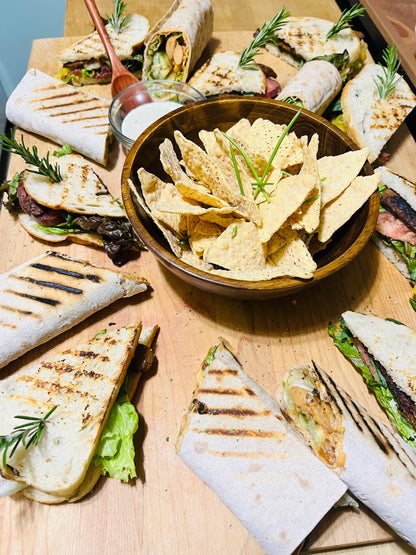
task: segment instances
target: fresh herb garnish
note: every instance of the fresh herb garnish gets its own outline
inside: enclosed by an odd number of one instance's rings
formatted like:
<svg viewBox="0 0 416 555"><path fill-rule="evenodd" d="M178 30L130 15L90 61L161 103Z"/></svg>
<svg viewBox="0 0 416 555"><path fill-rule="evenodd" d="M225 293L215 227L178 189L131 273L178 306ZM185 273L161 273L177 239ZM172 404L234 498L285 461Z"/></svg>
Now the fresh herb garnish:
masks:
<svg viewBox="0 0 416 555"><path fill-rule="evenodd" d="M9 457L12 457L20 442L27 450L32 444L37 445L43 433L47 420L57 407L56 405L43 417L33 417L21 415L14 416L15 418L28 421L26 423L15 426L10 434L6 435L0 436L0 451L3 450L3 467L6 467L7 462L6 461L9 449L11 449Z"/></svg>
<svg viewBox="0 0 416 555"><path fill-rule="evenodd" d="M383 71L383 75L377 75L374 80L379 94L380 99L385 99L392 93L399 82L403 77L397 74L400 67L400 60L397 59L397 49L395 45L392 46L389 46L383 51L382 58L386 66L380 65Z"/></svg>
<svg viewBox="0 0 416 555"><path fill-rule="evenodd" d="M2 146L4 150L13 154L17 154L21 156L25 162L36 167L36 170L28 169L29 172L39 174L49 178L54 182L58 182L62 181L62 178L58 164L52 165L49 160L49 153L47 153L46 157L40 158L36 146L32 146L32 152L25 146L23 136L21 136L21 143L18 143L12 132L10 138L3 134L0 134L0 139L2 142Z"/></svg>
<svg viewBox="0 0 416 555"><path fill-rule="evenodd" d="M276 34L286 23L287 18L291 15L284 6L268 23L264 23L262 27L246 49L242 50L239 61L239 66L245 69L258 69L253 59L259 52L259 49L269 43L276 44L280 38Z"/></svg>
<svg viewBox="0 0 416 555"><path fill-rule="evenodd" d="M237 234L237 225L236 223L233 227L232 231L231 238L235 238L235 237Z"/></svg>
<svg viewBox="0 0 416 555"><path fill-rule="evenodd" d="M119 33L127 24L130 19L128 15L123 15L123 12L127 4L120 0L113 0L114 6L114 13L108 16L106 16L108 21L111 25L116 33Z"/></svg>
<svg viewBox="0 0 416 555"><path fill-rule="evenodd" d="M262 193L266 201L269 203L271 202L270 198L265 189L265 185L272 185L272 183L266 183L265 180L271 166L279 148L300 114L302 110L301 108L295 115L280 136L268 161L261 177L259 177L251 161L240 145L231 138L227 134L223 133L224 137L238 150L243 157L256 181L252 186L255 187L253 198L255 200L260 192ZM238 182L241 183L241 179L237 165L234 161L235 157L234 156L233 162Z"/></svg>
<svg viewBox="0 0 416 555"><path fill-rule="evenodd" d="M334 37L342 30L350 27L350 24L353 18L363 16L365 12L365 7L359 3L355 3L349 10L344 10L341 15L339 19L328 32L325 39L330 39Z"/></svg>

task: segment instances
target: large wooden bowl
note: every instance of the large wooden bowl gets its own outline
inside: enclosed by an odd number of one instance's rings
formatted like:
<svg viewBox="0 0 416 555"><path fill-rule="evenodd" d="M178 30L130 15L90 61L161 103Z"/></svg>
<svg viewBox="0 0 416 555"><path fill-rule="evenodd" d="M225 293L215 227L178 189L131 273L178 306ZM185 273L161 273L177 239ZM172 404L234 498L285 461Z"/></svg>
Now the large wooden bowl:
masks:
<svg viewBox="0 0 416 555"><path fill-rule="evenodd" d="M167 137L175 144L173 134L177 128L189 139L199 144L198 133L201 129L210 130L217 128L224 131L242 118L246 118L252 122L258 118L264 118L280 124L288 124L299 108L272 99L230 96L231 97L196 102L168 114L150 126L135 142L127 156L122 173L122 195L128 216L138 237L157 258L164 265L176 275L191 284L209 292L244 299L266 299L298 292L318 282L342 268L358 255L370 238L376 223L379 205L379 196L377 191L334 236L328 247L314 256L318 267L312 280L284 277L277 278L266 281L243 281L215 276L190 266L175 257L159 230L138 204L128 185L128 179L132 180L140 195L141 191L137 171L141 167L167 181L159 159L159 146ZM292 129L298 136L319 134L319 157L326 155L336 155L359 148L345 134L322 118L307 111L303 111ZM370 163L366 163L361 174L368 175L373 173Z"/></svg>

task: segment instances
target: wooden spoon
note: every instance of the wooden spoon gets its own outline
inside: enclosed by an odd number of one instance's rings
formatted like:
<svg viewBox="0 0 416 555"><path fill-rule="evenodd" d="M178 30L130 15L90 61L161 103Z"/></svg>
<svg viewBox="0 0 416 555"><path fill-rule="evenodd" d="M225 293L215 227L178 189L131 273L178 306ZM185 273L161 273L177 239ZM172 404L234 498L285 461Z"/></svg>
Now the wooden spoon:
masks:
<svg viewBox="0 0 416 555"><path fill-rule="evenodd" d="M113 48L94 0L84 0L86 6L89 12L106 51L110 62L112 71L111 92L113 98L120 92L131 85L141 83L134 75L125 68L119 59ZM123 102L123 106L129 112L133 107L153 101L145 86L138 86L132 91Z"/></svg>

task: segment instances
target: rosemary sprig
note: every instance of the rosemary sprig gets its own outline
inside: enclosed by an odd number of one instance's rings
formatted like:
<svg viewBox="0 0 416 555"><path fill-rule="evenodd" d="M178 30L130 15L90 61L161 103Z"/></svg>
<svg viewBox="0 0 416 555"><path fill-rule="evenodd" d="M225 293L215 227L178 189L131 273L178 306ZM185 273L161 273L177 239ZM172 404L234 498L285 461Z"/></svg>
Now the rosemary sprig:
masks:
<svg viewBox="0 0 416 555"><path fill-rule="evenodd" d="M114 6L114 13L110 15L106 16L107 19L117 34L126 26L130 18L128 15L123 15L123 12L127 4L120 0L113 0Z"/></svg>
<svg viewBox="0 0 416 555"><path fill-rule="evenodd" d="M258 33L246 49L242 50L239 61L239 66L245 69L257 69L253 59L259 52L259 49L269 43L277 44L278 38L276 35L277 31L286 24L286 20L290 15L290 14L283 5L282 9L267 23L264 23Z"/></svg>
<svg viewBox="0 0 416 555"><path fill-rule="evenodd" d="M334 37L342 30L349 27L352 19L356 17L363 16L365 12L365 7L360 4L362 3L356 3L348 10L344 10L341 15L339 19L328 32L325 39L330 39Z"/></svg>
<svg viewBox="0 0 416 555"><path fill-rule="evenodd" d="M266 185L272 185L272 183L266 183L265 179L267 175L279 148L303 109L299 109L298 111L289 123L279 138L268 161L261 177L259 177L250 159L241 146L225 133L222 133L226 139L230 142L230 151L233 163L240 189L242 191L241 179L232 147L233 146L240 152L248 166L256 181L256 182L251 185L256 188L253 195L253 199L255 200L260 192L262 193L266 201L269 203L271 202L270 198L265 188Z"/></svg>
<svg viewBox="0 0 416 555"><path fill-rule="evenodd" d="M397 74L401 63L397 58L397 49L395 45L392 46L389 46L383 51L382 58L386 66L380 64L383 71L383 75L377 75L374 80L379 94L380 99L385 99L392 93L399 82L403 77Z"/></svg>
<svg viewBox="0 0 416 555"><path fill-rule="evenodd" d="M48 177L54 182L58 182L62 181L62 178L58 164L52 165L49 160L49 153L44 158L39 158L39 157L36 145L32 147L32 152L25 146L23 136L21 136L21 143L18 143L12 132L10 138L3 134L0 134L0 138L4 150L11 153L20 155L25 162L38 168L37 170L28 169L28 171Z"/></svg>
<svg viewBox="0 0 416 555"><path fill-rule="evenodd" d="M0 436L0 451L3 451L3 467L6 467L7 462L6 462L9 449L11 450L9 457L12 457L20 442L27 450L32 444L37 445L43 433L47 420L57 407L56 405L43 417L33 417L21 415L14 416L15 418L28 421L26 423L15 426L10 434L6 435Z"/></svg>

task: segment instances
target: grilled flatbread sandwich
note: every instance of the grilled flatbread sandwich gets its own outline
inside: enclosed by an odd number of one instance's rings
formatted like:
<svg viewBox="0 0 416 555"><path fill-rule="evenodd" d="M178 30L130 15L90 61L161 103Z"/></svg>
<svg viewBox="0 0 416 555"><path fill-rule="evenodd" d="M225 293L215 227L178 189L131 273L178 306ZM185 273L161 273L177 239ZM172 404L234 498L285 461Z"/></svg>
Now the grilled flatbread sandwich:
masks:
<svg viewBox="0 0 416 555"><path fill-rule="evenodd" d="M346 491L346 487L319 461L290 429L280 412L277 403L255 382L247 375L223 341L211 349L197 376L197 384L188 413L184 416L176 446L178 455L219 497L241 522L266 553L284 555L293 553L315 526Z"/></svg>
<svg viewBox="0 0 416 555"><path fill-rule="evenodd" d="M375 230L372 236L372 241L399 270L406 278L416 282L416 184L394 172L385 166L381 166L374 171L381 176L380 199L380 210Z"/></svg>
<svg viewBox="0 0 416 555"><path fill-rule="evenodd" d="M267 50L287 63L299 69L306 62L316 59L323 59L330 62L338 60L340 55L344 55L346 59L339 69L343 80L348 79L361 68L366 57L366 45L355 31L349 27L343 29L331 38L327 38L328 33L334 25L333 22L313 17L301 17L289 16L282 27L276 31L277 42L265 45Z"/></svg>
<svg viewBox="0 0 416 555"><path fill-rule="evenodd" d="M341 328L337 328L334 324L330 324L328 330L335 344L340 350L353 364L362 375L368 387L373 393L404 440L416 450L416 331L394 320L383 319L372 315L367 315L352 311L342 313L341 320Z"/></svg>
<svg viewBox="0 0 416 555"><path fill-rule="evenodd" d="M266 77L260 67L249 69L245 69L239 66L240 53L228 51L214 54L189 80L189 84L206 96L216 96L221 94L232 93L255 94L265 95L266 91Z"/></svg>
<svg viewBox="0 0 416 555"><path fill-rule="evenodd" d="M63 81L74 86L110 83L112 75L111 68L105 49L97 31L95 31L59 52L58 57L64 67L58 72L57 77ZM150 26L147 18L138 14L127 15L127 22L119 32L115 31L111 23L107 23L105 27L111 43L118 57L124 66L141 80L143 62L144 40Z"/></svg>
<svg viewBox="0 0 416 555"><path fill-rule="evenodd" d="M350 492L364 504L372 510L412 546L416 548L416 513L414 509L414 501L416 493L416 459L411 449L402 439L373 417L334 382L331 377L318 367L319 366L298 366L290 369L283 381L282 409L288 419L304 437L317 457L331 469L347 485Z"/></svg>
<svg viewBox="0 0 416 555"><path fill-rule="evenodd" d="M103 165L107 164L112 135L108 117L110 101L98 97L67 84L36 69L30 68L13 91L7 101L5 110L7 119L16 126L50 140L59 145L70 144L74 151Z"/></svg>
<svg viewBox="0 0 416 555"><path fill-rule="evenodd" d="M3 494L12 495L19 491L28 498L44 503L58 503L77 500L89 492L102 472L125 482L136 476L134 457L133 435L138 426L138 416L134 406L130 402L132 391L129 382L132 371L132 384L137 386L139 374L146 368L144 350L137 350L141 335L141 323L136 323L111 332L98 333L96 337L85 343L61 352L29 369L23 369L2 380L0 386L0 448L2 452L0 467ZM30 434L18 440L22 432L18 426L25 422L31 424L41 435L30 442ZM154 336L153 328L144 332L144 343L151 342Z"/></svg>
<svg viewBox="0 0 416 555"><path fill-rule="evenodd" d="M45 157L38 166L30 165L20 174L16 174L9 183L7 207L18 215L19 221L26 231L35 237L48 242L57 243L67 240L103 248L115 265L121 266L131 257L136 256L141 246L134 236L131 225L126 216L123 205L112 196L99 177L80 155L68 154L57 157ZM48 167L47 173L38 173L41 166ZM10 151L18 152L10 147Z"/></svg>
<svg viewBox="0 0 416 555"><path fill-rule="evenodd" d="M145 279L98 266L54 252L48 252L31 259L0 276L0 334L2 338L0 346L0 368L37 346L46 342L74 326L99 310L121 298L130 297L147 290L148 283Z"/></svg>
<svg viewBox="0 0 416 555"><path fill-rule="evenodd" d="M380 79L385 79L386 68L379 64L367 64L362 69L359 74L347 83L341 92L341 106L343 122L346 132L361 148L365 147L369 148L369 159L371 163L376 161L386 144L416 105L416 97L404 79L396 75L397 79L393 90L385 96L380 94Z"/></svg>
<svg viewBox="0 0 416 555"><path fill-rule="evenodd" d="M190 73L194 67L211 38L213 30L213 11L210 0L174 0L166 14L149 32L145 40L145 45L143 69L143 80L158 79L167 79L182 82L186 82Z"/></svg>

